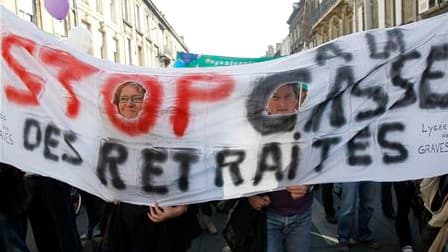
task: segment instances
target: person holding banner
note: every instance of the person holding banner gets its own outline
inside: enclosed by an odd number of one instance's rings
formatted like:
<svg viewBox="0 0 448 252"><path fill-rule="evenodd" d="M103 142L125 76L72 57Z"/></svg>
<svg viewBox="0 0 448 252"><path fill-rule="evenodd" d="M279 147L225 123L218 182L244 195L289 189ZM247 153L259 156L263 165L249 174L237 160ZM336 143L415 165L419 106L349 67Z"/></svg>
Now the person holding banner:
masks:
<svg viewBox="0 0 448 252"><path fill-rule="evenodd" d="M245 239L250 244L245 244L246 251L260 251L265 243L266 252L306 252L310 250L311 242L311 228L312 224L311 213L311 206L313 201L311 192L312 186L305 185L289 186L286 190L277 191L266 194L250 196L247 200L249 204L246 203L246 199L241 199L232 214L234 218L243 219L239 216L242 211L251 216L246 216L246 220L253 219L252 216L262 215L261 219L256 217L254 222L264 222L248 224L265 230L250 231L257 237L255 240ZM266 108L268 114L273 115L291 114L296 112L303 98L296 83L282 85L276 90L270 99ZM248 235L233 228L232 232L226 236L226 239L240 235ZM239 246L238 242L228 240L232 251L245 251L240 247L235 250L234 247ZM253 211L242 205L257 210L254 214ZM236 237L235 240L241 240L241 237ZM232 229L232 223L228 223ZM232 222L232 215L229 222ZM259 245L253 244L254 243L259 243Z"/></svg>
<svg viewBox="0 0 448 252"><path fill-rule="evenodd" d="M115 202L108 204L107 209L108 214L106 228L102 245L101 246L101 251L106 252L123 252L127 251L138 252L175 252L186 251L190 246L191 241L200 231L193 208L189 208L187 205L167 207L153 206L142 206L125 203ZM134 119L138 117L142 109L142 103L147 92L145 88L137 82L129 81L120 85L115 92L113 103L115 104L119 114L126 119Z"/></svg>
<svg viewBox="0 0 448 252"><path fill-rule="evenodd" d="M250 204L254 209L259 210L266 208L266 215L267 221L266 225L267 237L267 252L296 252L301 251L305 252L310 250L311 234L311 215L312 195L311 191L312 187L307 185L288 186L287 190L273 192L263 196L259 195L252 196L248 199ZM280 87L275 91L268 103L267 108L268 114L273 115L289 114L294 113L298 110L299 102L302 103L304 99L296 84L288 84Z"/></svg>

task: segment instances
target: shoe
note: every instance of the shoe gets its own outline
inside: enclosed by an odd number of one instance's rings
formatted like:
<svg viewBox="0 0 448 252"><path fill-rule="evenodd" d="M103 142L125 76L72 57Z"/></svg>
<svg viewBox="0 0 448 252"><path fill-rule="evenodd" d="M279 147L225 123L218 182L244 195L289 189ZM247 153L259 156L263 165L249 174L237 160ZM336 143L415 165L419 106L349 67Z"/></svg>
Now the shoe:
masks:
<svg viewBox="0 0 448 252"><path fill-rule="evenodd" d="M356 239L352 238L351 237L348 241L349 246L351 247L355 246L358 242Z"/></svg>
<svg viewBox="0 0 448 252"><path fill-rule="evenodd" d="M414 252L414 250L412 246L408 245L403 247L402 246L401 251L404 252Z"/></svg>
<svg viewBox="0 0 448 252"><path fill-rule="evenodd" d="M214 235L218 233L218 232L212 220L211 219L208 223L207 221L207 228L210 233Z"/></svg>
<svg viewBox="0 0 448 252"><path fill-rule="evenodd" d="M85 233L80 235L80 239L83 240L90 240L95 237L99 237L102 236L102 233L100 229L95 227L92 233L92 234Z"/></svg>
<svg viewBox="0 0 448 252"><path fill-rule="evenodd" d="M376 250L381 248L381 244L378 242L372 239L373 240L363 241L358 241L362 244L363 244L368 247Z"/></svg>
<svg viewBox="0 0 448 252"><path fill-rule="evenodd" d="M341 252L350 252L350 250L351 250L349 245L348 242L339 242L337 246L338 251Z"/></svg>
<svg viewBox="0 0 448 252"><path fill-rule="evenodd" d="M326 217L325 217L327 222L331 224L337 224L338 222L338 221L335 216L336 215L332 214L330 215L326 215Z"/></svg>
<svg viewBox="0 0 448 252"><path fill-rule="evenodd" d="M211 217L200 212L197 216L198 220L199 223L202 230L207 231L212 234L214 235L218 233L216 226L215 226Z"/></svg>
<svg viewBox="0 0 448 252"><path fill-rule="evenodd" d="M222 252L232 252L230 246L227 245L223 247Z"/></svg>
<svg viewBox="0 0 448 252"><path fill-rule="evenodd" d="M82 240L86 240L88 235L86 234L88 233L84 233L80 235L80 239Z"/></svg>

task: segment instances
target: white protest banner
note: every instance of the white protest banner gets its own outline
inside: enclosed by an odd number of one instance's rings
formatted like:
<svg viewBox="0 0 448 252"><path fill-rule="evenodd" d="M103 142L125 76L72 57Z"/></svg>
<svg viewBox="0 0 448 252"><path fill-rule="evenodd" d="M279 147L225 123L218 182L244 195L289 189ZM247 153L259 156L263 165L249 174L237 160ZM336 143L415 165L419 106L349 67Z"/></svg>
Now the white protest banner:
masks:
<svg viewBox="0 0 448 252"><path fill-rule="evenodd" d="M448 172L448 14L396 28L373 30L346 36L305 52L267 62L229 67L188 69L152 69L114 64L77 51L64 42L51 37L1 7L1 83L0 98L1 130L0 161L11 164L25 171L55 178L109 200L119 200L133 203L171 205L229 198L284 188L288 185L367 180L382 181L406 180L440 175ZM306 83L308 87L307 97L297 113L285 115L267 115L265 107L274 90L287 83Z"/></svg>

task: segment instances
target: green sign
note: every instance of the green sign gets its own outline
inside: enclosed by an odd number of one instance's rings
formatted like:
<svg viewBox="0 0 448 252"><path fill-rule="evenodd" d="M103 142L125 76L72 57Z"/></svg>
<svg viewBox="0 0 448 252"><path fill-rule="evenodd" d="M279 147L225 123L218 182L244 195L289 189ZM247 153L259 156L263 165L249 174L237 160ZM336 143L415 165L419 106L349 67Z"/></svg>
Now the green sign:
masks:
<svg viewBox="0 0 448 252"><path fill-rule="evenodd" d="M266 61L271 60L277 57L268 57L250 58L230 57L210 55L195 54L189 53L178 52L176 61L173 67L205 67L226 66L237 65L254 63Z"/></svg>

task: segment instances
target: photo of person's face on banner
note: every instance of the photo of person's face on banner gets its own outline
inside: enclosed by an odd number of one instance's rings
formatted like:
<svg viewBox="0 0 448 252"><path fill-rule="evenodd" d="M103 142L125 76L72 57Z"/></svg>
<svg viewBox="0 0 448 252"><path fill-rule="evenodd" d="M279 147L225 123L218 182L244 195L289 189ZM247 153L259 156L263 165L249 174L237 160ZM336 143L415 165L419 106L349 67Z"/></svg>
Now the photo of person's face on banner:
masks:
<svg viewBox="0 0 448 252"><path fill-rule="evenodd" d="M117 89L115 93L113 102L117 107L117 109L120 115L127 119L131 119L136 118L141 111L144 98L145 98L146 90L139 83L130 81L131 82L126 82L120 85Z"/></svg>
<svg viewBox="0 0 448 252"><path fill-rule="evenodd" d="M307 96L307 85L300 83L289 83L278 87L270 98L266 107L266 110L269 115L283 115L296 113L299 109L300 105L302 105L305 100Z"/></svg>

